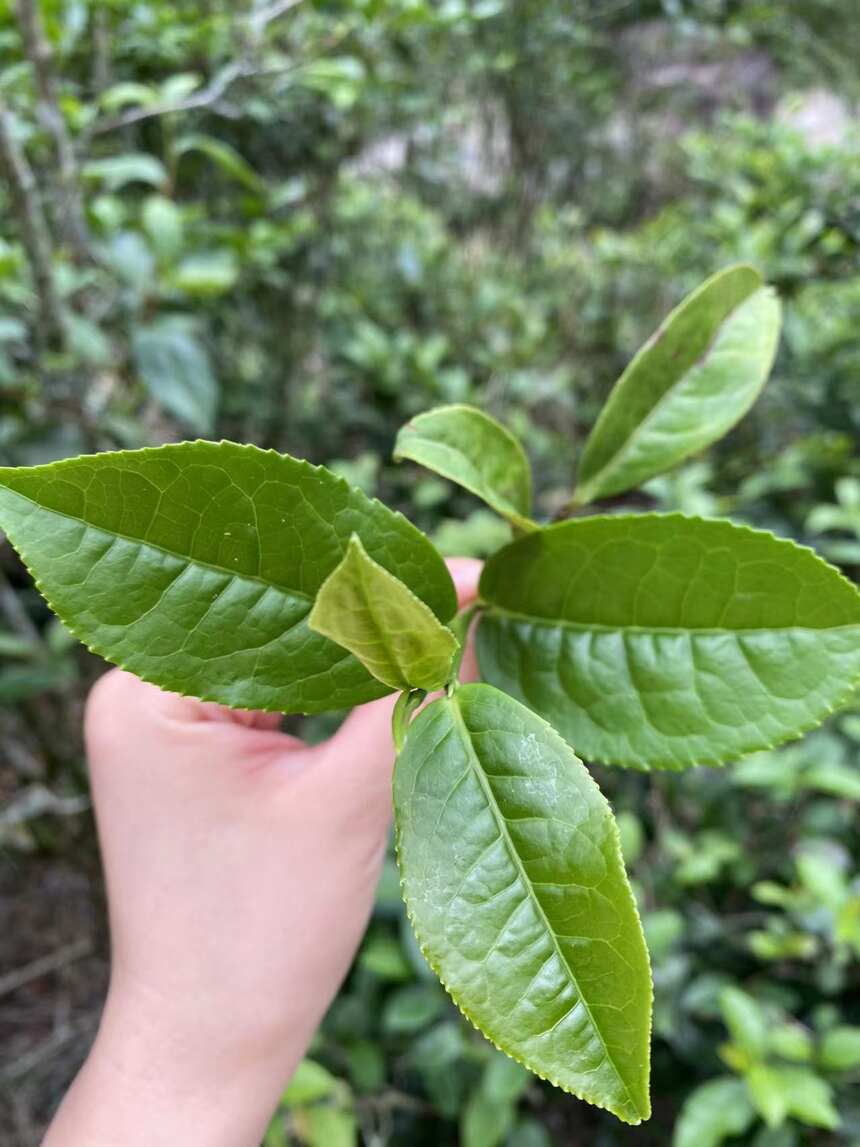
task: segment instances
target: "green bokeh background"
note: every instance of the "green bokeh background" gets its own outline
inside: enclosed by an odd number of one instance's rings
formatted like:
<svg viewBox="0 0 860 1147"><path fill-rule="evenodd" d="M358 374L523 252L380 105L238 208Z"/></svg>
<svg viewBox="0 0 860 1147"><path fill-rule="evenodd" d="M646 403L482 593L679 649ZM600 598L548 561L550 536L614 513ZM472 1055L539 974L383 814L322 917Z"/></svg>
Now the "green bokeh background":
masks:
<svg viewBox="0 0 860 1147"><path fill-rule="evenodd" d="M254 5L216 0L43 0L39 12L53 55L55 105L71 160L61 164L14 11L0 11L0 125L32 180L22 198L5 167L0 182L0 465L36 463L77 453L202 436L250 441L322 462L406 513L448 554L486 555L507 538L507 526L468 495L390 455L397 427L438 402L472 401L522 436L535 468L538 514L549 518L566 499L577 455L614 378L666 311L713 270L740 259L755 263L782 293L786 327L773 377L755 410L716 448L614 505L728 515L811 543L855 580L860 572L860 89L860 11L852 0L318 0ZM704 1125L694 1147L726 1142L766 1147L860 1143L860 710L855 707L800 743L722 769L654 776L594 769L617 812L652 951L656 989L652 1123L632 1130L523 1074L463 1022L423 963L405 922L392 861L360 955L266 1141L322 1147L541 1147L670 1145L685 1101L698 1102ZM11 923L0 933L0 1145L33 1146L92 1038L104 986L106 935L80 735L82 697L102 665L74 646L43 606L10 548L0 544L0 914ZM722 1076L744 1086L750 1074L797 1100L780 1126L736 1125L697 1088ZM336 718L307 722L305 736L322 737ZM42 956L56 957L52 969L20 978Z"/></svg>

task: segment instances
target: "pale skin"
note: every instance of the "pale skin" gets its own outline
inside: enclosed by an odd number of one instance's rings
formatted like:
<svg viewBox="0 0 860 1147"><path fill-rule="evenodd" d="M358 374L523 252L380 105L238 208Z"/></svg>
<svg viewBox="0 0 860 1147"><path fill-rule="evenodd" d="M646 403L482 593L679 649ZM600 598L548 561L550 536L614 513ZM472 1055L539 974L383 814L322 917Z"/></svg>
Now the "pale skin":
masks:
<svg viewBox="0 0 860 1147"><path fill-rule="evenodd" d="M351 963L370 914L391 820L392 697L359 707L330 740L312 748L278 731L279 715L238 712L160 691L117 669L102 677L88 700L86 735L91 782L107 886L112 946L110 987L94 1047L48 1130L46 1147L258 1147L276 1105ZM479 562L458 558L449 564L462 608L476 595ZM462 680L476 676L471 650L462 665Z"/></svg>

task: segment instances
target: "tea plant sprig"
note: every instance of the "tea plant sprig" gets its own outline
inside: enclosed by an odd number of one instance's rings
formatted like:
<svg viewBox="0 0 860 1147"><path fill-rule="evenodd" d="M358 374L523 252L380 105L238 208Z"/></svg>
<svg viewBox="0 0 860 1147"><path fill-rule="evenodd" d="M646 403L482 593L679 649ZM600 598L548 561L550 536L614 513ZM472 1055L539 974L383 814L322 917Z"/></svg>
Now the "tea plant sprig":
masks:
<svg viewBox="0 0 860 1147"><path fill-rule="evenodd" d="M163 688L242 708L304 714L343 708L399 691L393 734L398 752L393 789L398 855L407 910L423 952L461 1010L496 1046L555 1084L633 1124L648 1117L651 984L648 956L610 808L579 758L648 770L723 763L801 735L850 698L860 681L860 592L810 549L728 521L652 513L584 515L592 502L630 489L707 446L733 426L758 396L773 363L780 321L778 300L753 268L739 265L713 276L676 309L620 376L581 456L571 519L544 526L533 520L531 472L521 443L485 413L467 406L443 407L414 418L397 437L396 453L462 485L512 523L516 537L486 562L477 607L457 616L453 582L433 545L407 520L319 466L250 446L202 441L71 459L43 466L0 470L0 522L55 612L90 649ZM473 615L483 684L459 684L459 662Z"/></svg>

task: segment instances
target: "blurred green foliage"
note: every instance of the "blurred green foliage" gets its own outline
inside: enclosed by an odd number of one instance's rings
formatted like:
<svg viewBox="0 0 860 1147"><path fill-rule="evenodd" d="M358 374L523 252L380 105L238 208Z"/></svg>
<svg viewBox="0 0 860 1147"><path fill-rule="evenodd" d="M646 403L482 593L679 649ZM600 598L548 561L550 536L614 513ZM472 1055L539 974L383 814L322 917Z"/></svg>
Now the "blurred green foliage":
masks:
<svg viewBox="0 0 860 1147"><path fill-rule="evenodd" d="M667 310L713 269L736 260L754 261L785 297L786 334L766 397L724 444L645 489L649 506L731 515L811 542L854 578L860 567L860 168L851 111L857 99L860 14L844 0L735 3L731 0L306 0L230 3L219 0L21 0L0 19L0 465L31 463L89 450L219 434L326 462L354 483L400 507L448 553L487 554L509 529L462 491L389 458L396 428L435 402L470 401L504 419L526 442L536 466L540 512L554 514L570 463L619 369ZM390 861L362 953L269 1131L266 1144L506 1147L749 1144L759 1147L860 1143L860 711L839 717L804 742L724 769L649 777L602 769L600 782L619 812L625 851L642 905L655 973L654 1120L633 1130L548 1089L495 1051L461 1019L426 968L407 927ZM98 667L53 624L6 547L0 557L0 842L20 865L28 855L77 859L92 852L79 733L82 695ZM18 18L36 10L50 54L47 95Z"/></svg>

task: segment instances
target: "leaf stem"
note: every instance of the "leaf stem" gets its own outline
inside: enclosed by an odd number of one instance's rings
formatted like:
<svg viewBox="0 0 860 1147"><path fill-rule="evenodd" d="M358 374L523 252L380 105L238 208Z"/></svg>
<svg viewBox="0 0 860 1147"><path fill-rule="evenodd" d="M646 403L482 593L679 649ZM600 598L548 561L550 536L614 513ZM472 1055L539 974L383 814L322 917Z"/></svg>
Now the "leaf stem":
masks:
<svg viewBox="0 0 860 1147"><path fill-rule="evenodd" d="M459 682L459 673L466 646L469 630L475 616L484 606L480 600L471 603L458 613L449 626L457 639L459 647L452 661L450 678L445 690L449 695L453 692Z"/></svg>
<svg viewBox="0 0 860 1147"><path fill-rule="evenodd" d="M398 755L402 750L405 742L406 734L412 715L424 700L427 694L425 690L418 689L401 692L396 704L392 716L392 733L396 751Z"/></svg>

